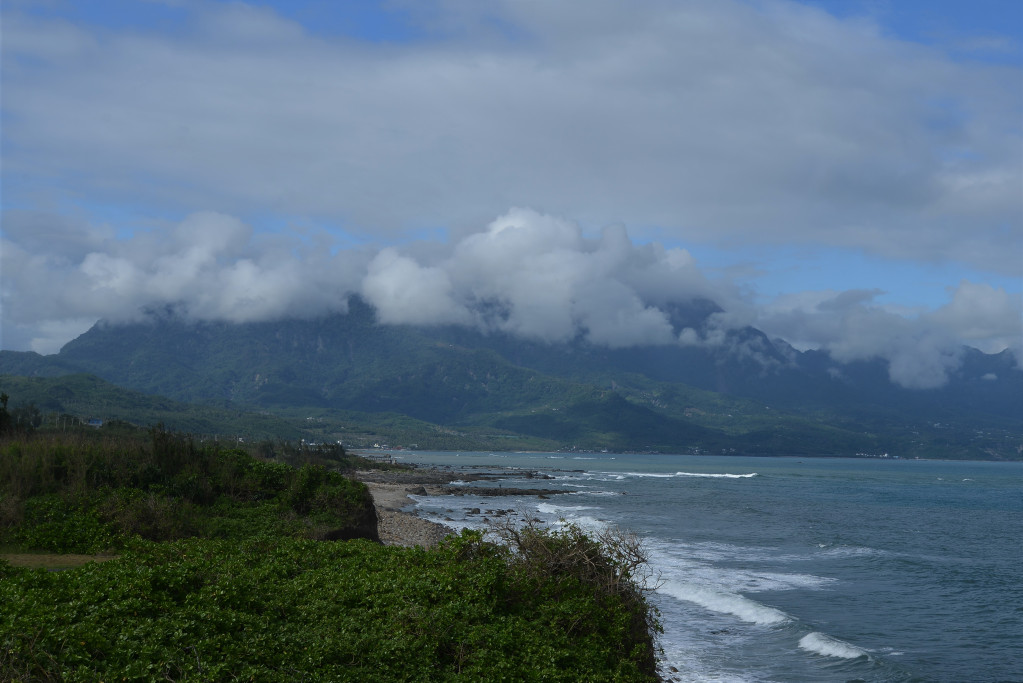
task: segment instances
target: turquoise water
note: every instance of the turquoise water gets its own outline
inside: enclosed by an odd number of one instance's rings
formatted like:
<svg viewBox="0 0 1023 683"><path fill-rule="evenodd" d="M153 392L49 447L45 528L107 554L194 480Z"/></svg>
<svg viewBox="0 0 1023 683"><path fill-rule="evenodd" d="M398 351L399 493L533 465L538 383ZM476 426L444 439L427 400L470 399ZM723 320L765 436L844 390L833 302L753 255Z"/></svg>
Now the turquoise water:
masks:
<svg viewBox="0 0 1023 683"><path fill-rule="evenodd" d="M762 458L690 456L447 453L403 452L394 455L406 461L461 470L503 472L495 486L559 488L570 493L541 500L534 498L417 497L420 514L456 527L479 525L481 516L466 514L469 508L514 510L556 523L562 519L588 527L614 522L642 536L659 579L654 598L665 623L663 669L678 681L1023 681L1023 463L1000 463L807 458ZM546 473L552 480L523 478L525 471Z"/></svg>

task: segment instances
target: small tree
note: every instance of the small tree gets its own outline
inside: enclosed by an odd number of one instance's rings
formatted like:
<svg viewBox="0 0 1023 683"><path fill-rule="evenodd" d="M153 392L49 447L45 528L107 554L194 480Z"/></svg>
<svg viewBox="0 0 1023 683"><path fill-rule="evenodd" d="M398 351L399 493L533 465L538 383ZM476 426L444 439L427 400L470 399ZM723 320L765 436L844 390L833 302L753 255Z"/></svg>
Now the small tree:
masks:
<svg viewBox="0 0 1023 683"><path fill-rule="evenodd" d="M13 431L13 423L7 407L9 399L9 395L5 393L0 393L0 435L5 435Z"/></svg>
<svg viewBox="0 0 1023 683"><path fill-rule="evenodd" d="M13 431L21 433L31 433L41 426L43 419L39 410L34 404L16 407L10 414L10 418L13 426Z"/></svg>
<svg viewBox="0 0 1023 683"><path fill-rule="evenodd" d="M657 587L659 578L653 575L641 540L633 533L616 526L606 526L591 533L584 532L578 525L566 523L561 529L554 530L544 527L535 519L525 514L526 523L520 527L508 520L492 525L492 529L510 549L513 556L512 563L526 580L539 585L557 583L559 578L572 578L590 587L599 601L606 604L619 601L631 616L630 632L633 642L647 643L645 663L650 670L656 667L653 636L662 631L656 608L647 600L647 595Z"/></svg>

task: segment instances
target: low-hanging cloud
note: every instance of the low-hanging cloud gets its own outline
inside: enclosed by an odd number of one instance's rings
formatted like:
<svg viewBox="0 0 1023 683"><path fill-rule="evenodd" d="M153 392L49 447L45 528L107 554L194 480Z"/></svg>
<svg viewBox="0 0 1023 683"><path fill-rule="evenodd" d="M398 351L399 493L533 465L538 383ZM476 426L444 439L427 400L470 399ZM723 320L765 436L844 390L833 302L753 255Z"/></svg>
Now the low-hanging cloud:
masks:
<svg viewBox="0 0 1023 683"><path fill-rule="evenodd" d="M213 212L199 212L170 227L137 233L132 239L118 240L106 230L49 216L50 233L55 237L48 248L37 244L34 227L43 217L14 214L6 216L2 245L4 346L52 352L68 338L46 335L46 329L61 329L59 322L72 319L95 322L99 317L115 322L135 320L148 308L173 305L195 319L246 322L291 316L317 315L330 310L344 310L345 294L358 288L366 258L356 251L333 254L329 251L255 234L235 217Z"/></svg>
<svg viewBox="0 0 1023 683"><path fill-rule="evenodd" d="M472 323L479 327L552 342L568 341L579 335L594 343L613 347L673 342L672 324L654 303L720 295L698 270L688 253L681 249L665 249L657 245L635 246L621 226L606 227L597 239L586 239L578 224L524 209L515 209L494 221L484 231L469 235L455 245L449 257L427 267L387 249L374 258L361 292L377 309L383 322L446 323Z"/></svg>
<svg viewBox="0 0 1023 683"><path fill-rule="evenodd" d="M326 235L292 236L259 235L236 217L214 212L198 212L177 223L116 239L107 227L34 214L8 213L2 242L4 347L51 352L101 318L113 321L135 321L154 308L170 307L188 319L245 322L345 313L349 297L357 294L374 306L381 324L464 325L554 343L579 339L609 347L674 344L729 348L728 330L752 324L801 348L822 348L840 362L874 358L887 359L892 382L917 389L941 386L958 365L963 343L991 352L1009 348L1023 358L1023 308L1018 297L987 285L964 281L949 291L950 302L934 311L896 312L876 303L879 290L808 292L786 295L763 307L754 306L729 282L710 279L686 250L633 242L625 228L614 224L589 237L576 222L526 209L514 209L451 244L410 243L401 247L337 249ZM706 300L723 308L700 329L674 327L669 310L673 304ZM742 347L728 350L768 363L768 349ZM45 225L48 240L40 241L38 226Z"/></svg>
<svg viewBox="0 0 1023 683"><path fill-rule="evenodd" d="M1012 350L1018 363L1023 357L1023 300L1000 289L963 280L957 288L949 288L950 303L932 311L896 312L874 302L884 292L877 290L824 291L799 293L780 297L758 313L757 324L766 331L781 336L800 348L823 348L840 363L881 357L888 361L890 380L903 386L922 389L938 387L947 381L949 373L958 367L963 345L973 346L985 352L999 352L1007 348Z"/></svg>
<svg viewBox="0 0 1023 683"><path fill-rule="evenodd" d="M375 40L304 26L258 3L191 0L174 4L178 24L98 25L82 14L15 3L5 10L2 48L4 192L3 216L1 346L52 352L100 318L131 321L148 308L167 306L194 319L242 322L342 312L353 293L373 303L382 324L459 324L551 342L580 339L608 346L681 343L720 348L769 364L772 355L749 336L741 349L729 331L750 324L803 348L823 348L839 360L885 358L893 381L916 387L938 386L958 365L961 344L1021 354L1020 295L985 283L1023 276L1020 66L962 59L943 47L898 39L869 17L835 16L809 3L784 0L561 0L506 0L398 2L417 34L401 41ZM881 293L866 290L790 292L769 301L715 276L680 245L712 248L793 246L810 252L854 251L888 264L950 264L970 278L949 289L945 306L907 311L880 303ZM679 330L674 304L704 298L721 307L706 325ZM414 241L409 236L442 227L448 240ZM151 216L188 217L153 223Z"/></svg>

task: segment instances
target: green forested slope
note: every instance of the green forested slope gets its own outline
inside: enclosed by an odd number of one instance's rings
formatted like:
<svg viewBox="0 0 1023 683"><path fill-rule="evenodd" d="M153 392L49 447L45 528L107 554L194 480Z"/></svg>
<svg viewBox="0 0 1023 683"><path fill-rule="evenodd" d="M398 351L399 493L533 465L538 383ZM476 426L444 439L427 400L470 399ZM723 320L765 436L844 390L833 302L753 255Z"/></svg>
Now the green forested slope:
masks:
<svg viewBox="0 0 1023 683"><path fill-rule="evenodd" d="M452 327L378 326L371 308L353 298L349 313L322 318L246 324L191 323L166 315L115 328L100 324L66 346L56 358L0 351L0 373L51 375L63 369L92 373L120 386L189 403L274 414L304 433L303 417L315 417L314 434L340 440L359 432L358 445L385 439L423 447L484 448L550 448L563 447L774 454L823 454L890 453L910 457L1018 458L1023 429L1023 375L1007 352L996 356L964 351L962 366L940 390L912 391L893 386L880 362L838 366L820 353L800 353L751 329L736 331L721 348L666 347L610 349L580 343L550 344ZM399 431L366 426L385 415L405 417Z"/></svg>

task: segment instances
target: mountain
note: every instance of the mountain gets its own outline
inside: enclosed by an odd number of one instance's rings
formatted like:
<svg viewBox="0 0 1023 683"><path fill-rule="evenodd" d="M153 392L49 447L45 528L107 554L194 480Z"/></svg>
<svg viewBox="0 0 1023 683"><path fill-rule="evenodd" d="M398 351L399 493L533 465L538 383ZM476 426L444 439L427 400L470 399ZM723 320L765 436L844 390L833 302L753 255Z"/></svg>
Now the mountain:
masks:
<svg viewBox="0 0 1023 683"><path fill-rule="evenodd" d="M822 352L802 352L751 327L729 331L714 345L607 348L581 341L551 344L461 327L388 326L377 324L373 309L355 297L346 313L316 319L238 324L184 321L171 311L153 312L142 322L118 326L100 323L52 356L0 352L0 373L49 376L73 372L88 372L122 387L191 403L316 416L329 422L341 414L397 415L462 434L487 434L492 439L533 438L538 445L678 452L726 452L772 454L826 454L885 453L923 457L1018 458L1023 428L1023 375L1009 352L990 356L964 348L960 367L941 389L911 390L892 385L881 360L841 365ZM670 312L675 329L705 330L715 305L697 300Z"/></svg>
<svg viewBox="0 0 1023 683"><path fill-rule="evenodd" d="M66 424L65 418L69 416L85 420L95 418L105 423L120 421L146 425L164 424L168 429L184 433L239 436L250 439L276 438L294 440L307 436L300 427L286 420L244 411L192 405L119 387L92 375L82 374L30 377L4 374L0 376L0 390L12 397L12 408L32 405L56 425Z"/></svg>

